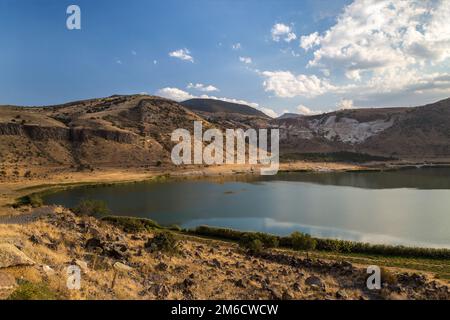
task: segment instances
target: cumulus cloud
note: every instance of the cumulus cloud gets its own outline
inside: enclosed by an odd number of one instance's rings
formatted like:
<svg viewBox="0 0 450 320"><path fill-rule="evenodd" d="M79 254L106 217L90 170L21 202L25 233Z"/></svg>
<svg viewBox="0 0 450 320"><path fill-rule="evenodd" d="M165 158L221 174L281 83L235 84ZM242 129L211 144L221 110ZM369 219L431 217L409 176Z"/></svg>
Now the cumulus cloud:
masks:
<svg viewBox="0 0 450 320"><path fill-rule="evenodd" d="M297 106L296 110L299 114L306 115L314 115L322 113L323 112L319 111L312 110L309 108L303 105L298 105L300 106Z"/></svg>
<svg viewBox="0 0 450 320"><path fill-rule="evenodd" d="M220 90L216 87L212 85L207 85L199 83L193 84L194 83L189 83L187 86L188 89L195 89L200 91L207 92L219 91Z"/></svg>
<svg viewBox="0 0 450 320"><path fill-rule="evenodd" d="M236 43L232 45L232 49L234 50L238 50L241 49L241 43Z"/></svg>
<svg viewBox="0 0 450 320"><path fill-rule="evenodd" d="M283 40L287 42L291 42L297 38L296 34L292 31L292 27L282 23L277 23L272 27L271 32L272 40L278 42L281 40Z"/></svg>
<svg viewBox="0 0 450 320"><path fill-rule="evenodd" d="M308 50L315 46L319 45L320 43L320 39L318 31L306 36L301 36L300 41L300 47L301 47L306 50Z"/></svg>
<svg viewBox="0 0 450 320"><path fill-rule="evenodd" d="M265 79L263 83L265 91L275 93L277 96L289 98L297 96L314 97L323 94L328 91L335 90L335 89L327 80L321 79L314 75L306 75L302 74L296 75L288 71L264 71L260 73Z"/></svg>
<svg viewBox="0 0 450 320"><path fill-rule="evenodd" d="M301 47L307 50L317 47L313 54L313 59L309 62L309 66L323 66L342 69L350 80L359 80L362 73L369 72L381 74L391 68L420 68L424 66L441 62L450 57L450 7L446 0L434 1L410 0L357 0L345 8L344 12L339 16L335 25L321 35L317 32L301 37Z"/></svg>
<svg viewBox="0 0 450 320"><path fill-rule="evenodd" d="M185 48L184 49L174 50L176 51L169 52L169 56L172 57L180 59L186 61L194 62L194 58L189 54L191 54L189 50Z"/></svg>
<svg viewBox="0 0 450 320"><path fill-rule="evenodd" d="M257 103L253 102L249 102L245 100L230 98L212 96L204 94L197 96L191 94L185 91L178 88L171 87L168 87L157 90L156 95L164 97L178 102L183 101L190 99L196 98L211 99L220 100L232 103L247 105L261 111L267 115L271 117L277 117L278 115L274 110L266 107L261 106Z"/></svg>
<svg viewBox="0 0 450 320"><path fill-rule="evenodd" d="M341 99L336 106L338 110L354 109L354 104L353 100L349 99Z"/></svg>
<svg viewBox="0 0 450 320"><path fill-rule="evenodd" d="M448 66L450 54L450 7L447 0L423 1L419 0L356 0L344 8L343 12L338 16L334 25L322 33L314 32L300 37L300 47L313 55L307 65L309 74L296 75L289 71L266 71L261 73L264 77L264 90L273 92L280 97L289 97L302 96L311 97L331 93L367 99L385 98L390 96L430 92L450 93L450 86ZM281 39L280 34L288 32L289 26L281 25L272 29L277 31L274 40ZM340 75L346 76L343 81Z"/></svg>
<svg viewBox="0 0 450 320"><path fill-rule="evenodd" d="M170 87L166 87L166 88L159 89L156 93L156 95L170 99L176 101L182 101L194 98L194 96L187 92L177 88Z"/></svg>
<svg viewBox="0 0 450 320"><path fill-rule="evenodd" d="M252 63L252 59L249 57L239 57L239 60L244 63L246 64L250 64Z"/></svg>

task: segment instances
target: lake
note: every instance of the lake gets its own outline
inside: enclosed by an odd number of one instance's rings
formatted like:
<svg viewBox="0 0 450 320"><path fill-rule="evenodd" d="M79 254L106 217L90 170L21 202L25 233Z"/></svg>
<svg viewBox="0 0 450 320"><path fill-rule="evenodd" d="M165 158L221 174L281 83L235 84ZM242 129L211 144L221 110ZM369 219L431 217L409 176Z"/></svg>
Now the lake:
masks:
<svg viewBox="0 0 450 320"><path fill-rule="evenodd" d="M186 228L192 228L201 225L217 226L249 231L259 231L286 236L296 230L319 237L387 244L398 244L414 246L450 248L450 168L423 168L378 172L360 172L280 173L275 176L241 176L160 182L147 182L94 187L80 187L55 193L45 197L45 203L74 207L82 199L105 200L113 214L150 218L163 225L176 224Z"/></svg>

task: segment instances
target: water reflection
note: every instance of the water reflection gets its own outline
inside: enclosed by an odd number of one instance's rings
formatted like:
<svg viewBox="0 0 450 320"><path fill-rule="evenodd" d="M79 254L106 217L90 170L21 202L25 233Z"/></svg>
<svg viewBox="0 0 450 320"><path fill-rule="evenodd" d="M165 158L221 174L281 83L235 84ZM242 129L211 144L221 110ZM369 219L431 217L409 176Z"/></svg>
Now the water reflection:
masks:
<svg viewBox="0 0 450 320"><path fill-rule="evenodd" d="M159 183L143 183L68 190L48 196L46 202L73 207L82 199L88 198L105 200L115 214L151 218L163 224L178 224L189 228L202 224L227 227L243 230L252 230L284 235L296 230L306 232L316 236L369 242L442 247L450 247L450 169L436 168L381 172L318 173L287 173L274 176L226 177L194 181L190 180Z"/></svg>

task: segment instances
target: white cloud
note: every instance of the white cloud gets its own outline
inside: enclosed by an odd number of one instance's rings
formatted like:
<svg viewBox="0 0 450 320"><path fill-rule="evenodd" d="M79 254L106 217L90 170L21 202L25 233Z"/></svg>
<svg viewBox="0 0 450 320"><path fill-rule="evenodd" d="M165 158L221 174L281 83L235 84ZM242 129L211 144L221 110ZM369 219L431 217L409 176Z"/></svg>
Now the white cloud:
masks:
<svg viewBox="0 0 450 320"><path fill-rule="evenodd" d="M287 42L291 42L297 38L296 34L292 31L292 27L282 23L277 23L272 27L271 32L272 40L278 42L281 40L283 40Z"/></svg>
<svg viewBox="0 0 450 320"><path fill-rule="evenodd" d="M246 64L250 64L252 63L252 59L249 57L239 57L239 60L244 63Z"/></svg>
<svg viewBox="0 0 450 320"><path fill-rule="evenodd" d="M313 52L314 58L309 62L309 66L317 66L321 65L343 69L350 80L359 80L363 72L383 73L390 68L419 68L442 61L450 57L450 7L446 0L434 1L410 0L356 0L350 5L346 7L343 13L339 16L335 25L320 36L317 32L301 37L301 45L306 51L318 45L318 49Z"/></svg>
<svg viewBox="0 0 450 320"><path fill-rule="evenodd" d="M234 50L238 50L241 49L241 43L236 43L232 45L232 49Z"/></svg>
<svg viewBox="0 0 450 320"><path fill-rule="evenodd" d="M155 65L159 62L157 60L153 60L153 64Z"/></svg>
<svg viewBox="0 0 450 320"><path fill-rule="evenodd" d="M347 99L341 99L337 105L336 104L337 109L341 110L352 109L354 108L354 104L353 100Z"/></svg>
<svg viewBox="0 0 450 320"><path fill-rule="evenodd" d="M299 114L306 115L314 115L322 113L323 112L319 111L312 110L309 108L303 105L299 105L296 110Z"/></svg>
<svg viewBox="0 0 450 320"><path fill-rule="evenodd" d="M192 84L194 83L189 83L187 86L188 89L195 89L200 91L207 92L219 91L219 89L212 85L205 85L200 83Z"/></svg>
<svg viewBox="0 0 450 320"><path fill-rule="evenodd" d="M134 50L133 51L132 49L131 54L135 56L137 55L137 52Z"/></svg>
<svg viewBox="0 0 450 320"><path fill-rule="evenodd" d="M195 98L194 96L187 92L177 88L170 87L166 87L166 88L159 89L156 93L156 95L170 99L176 101L182 101L190 99Z"/></svg>
<svg viewBox="0 0 450 320"><path fill-rule="evenodd" d="M257 103L253 102L249 102L245 100L231 98L217 97L204 94L197 96L190 94L190 93L180 89L171 87L168 87L160 89L156 92L156 95L164 97L178 102L183 101L190 99L196 98L211 99L220 100L232 103L241 104L247 105L261 111L267 115L271 117L276 117L279 115L275 111L269 108L261 106Z"/></svg>
<svg viewBox="0 0 450 320"><path fill-rule="evenodd" d="M297 96L314 97L325 93L331 90L335 90L335 88L326 80L321 79L314 75L307 75L301 74L297 76L288 71L265 71L260 74L265 78L263 85L266 92L273 92L280 97L286 97L288 98Z"/></svg>
<svg viewBox="0 0 450 320"><path fill-rule="evenodd" d="M180 59L186 61L194 62L194 58L190 55L190 51L189 50L185 48L186 49L180 49L169 53L169 56L172 57Z"/></svg>
<svg viewBox="0 0 450 320"><path fill-rule="evenodd" d="M120 59L117 59L115 60L116 64L120 64L121 66L122 62Z"/></svg>
<svg viewBox="0 0 450 320"><path fill-rule="evenodd" d="M320 41L320 38L318 32L315 32L311 34L306 36L301 36L300 41L300 47L301 47L306 50L308 50L315 46L319 45Z"/></svg>
<svg viewBox="0 0 450 320"><path fill-rule="evenodd" d="M407 98L422 92L450 94L450 74L449 70L450 50L450 6L446 0L423 1L419 0L356 0L343 10L333 26L321 33L316 32L300 37L300 47L313 54L308 64L310 73L296 75L289 71L261 72L265 78L264 85L265 90L273 92L280 97L290 97L301 96L312 97L329 93L350 96L368 100L402 95ZM281 35L290 32L290 26L280 24L273 27L274 41L281 41ZM340 75L344 75L346 79L342 80ZM333 82L328 78L332 76Z"/></svg>

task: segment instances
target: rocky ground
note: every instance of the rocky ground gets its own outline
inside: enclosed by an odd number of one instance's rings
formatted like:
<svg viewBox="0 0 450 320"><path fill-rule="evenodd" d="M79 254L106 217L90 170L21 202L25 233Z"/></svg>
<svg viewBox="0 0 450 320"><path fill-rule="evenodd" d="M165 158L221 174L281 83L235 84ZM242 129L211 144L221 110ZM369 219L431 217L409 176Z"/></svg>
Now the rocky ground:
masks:
<svg viewBox="0 0 450 320"><path fill-rule="evenodd" d="M250 255L233 243L200 238L174 233L179 243L177 252L169 252L155 247L154 240L161 230L128 234L107 222L91 217L79 217L68 210L58 207L44 207L21 218L0 218L0 298L18 298L31 297L23 292L33 291L35 295L44 290L45 298L70 299L450 299L450 292L447 284L425 275L385 270L383 274L383 289L370 291L366 287L366 266L356 265L343 261L309 259L297 253L281 250L266 251L257 255ZM82 271L80 290L68 290L67 285L67 268L71 265L78 265Z"/></svg>

